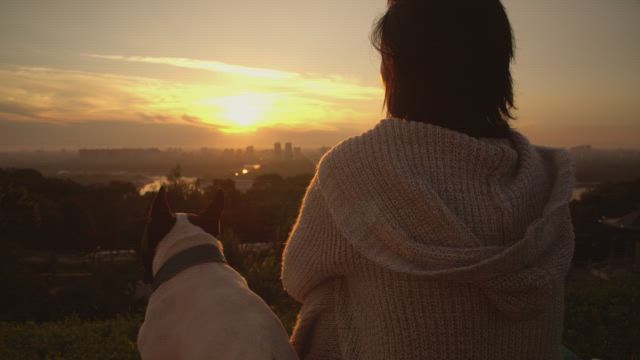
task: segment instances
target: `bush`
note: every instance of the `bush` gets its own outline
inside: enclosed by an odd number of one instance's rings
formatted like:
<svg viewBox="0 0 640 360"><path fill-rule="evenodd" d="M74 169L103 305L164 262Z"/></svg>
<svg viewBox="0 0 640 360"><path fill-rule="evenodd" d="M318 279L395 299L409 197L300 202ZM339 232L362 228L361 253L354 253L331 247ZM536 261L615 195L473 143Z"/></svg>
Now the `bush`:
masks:
<svg viewBox="0 0 640 360"><path fill-rule="evenodd" d="M281 253L279 249L270 249L270 250L255 254L248 254L247 259L251 264L244 275L250 288L266 302L280 319L286 329L290 334L295 322L300 305L290 298L283 288L280 279L280 258L277 254Z"/></svg>
<svg viewBox="0 0 640 360"><path fill-rule="evenodd" d="M146 305L144 301L134 297L135 283L141 278L139 266L135 264L103 264L87 265L84 273L76 269L65 274L53 272L45 274L30 269L28 264L12 264L10 268L0 265L0 283L4 291L0 301L0 321L58 321L75 315L88 319L109 319L118 316L127 316L142 313Z"/></svg>

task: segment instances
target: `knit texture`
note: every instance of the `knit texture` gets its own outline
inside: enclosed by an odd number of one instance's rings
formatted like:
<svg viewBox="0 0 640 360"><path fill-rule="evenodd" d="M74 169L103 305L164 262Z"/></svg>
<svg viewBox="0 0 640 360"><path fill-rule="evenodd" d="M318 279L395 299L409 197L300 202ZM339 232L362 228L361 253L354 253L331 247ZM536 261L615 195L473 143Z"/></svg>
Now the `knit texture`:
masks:
<svg viewBox="0 0 640 360"><path fill-rule="evenodd" d="M286 291L303 305L291 340L302 359L559 359L563 324L564 280L572 258L574 237L568 205L574 185L573 165L567 151L530 145L525 136L514 130L508 138L474 138L439 126L388 118L368 132L342 142L324 156L306 193L299 216L284 250L282 280Z"/></svg>

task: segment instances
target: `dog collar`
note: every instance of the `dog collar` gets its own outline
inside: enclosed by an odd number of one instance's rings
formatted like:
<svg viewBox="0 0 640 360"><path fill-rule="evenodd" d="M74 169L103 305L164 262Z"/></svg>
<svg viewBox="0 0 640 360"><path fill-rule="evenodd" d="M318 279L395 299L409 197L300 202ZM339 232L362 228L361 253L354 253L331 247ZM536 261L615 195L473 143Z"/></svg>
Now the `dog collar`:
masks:
<svg viewBox="0 0 640 360"><path fill-rule="evenodd" d="M223 254L218 247L212 244L203 244L185 250L171 257L158 271L153 278L152 289L154 292L163 284L181 272L191 267L207 263L226 263L226 260Z"/></svg>

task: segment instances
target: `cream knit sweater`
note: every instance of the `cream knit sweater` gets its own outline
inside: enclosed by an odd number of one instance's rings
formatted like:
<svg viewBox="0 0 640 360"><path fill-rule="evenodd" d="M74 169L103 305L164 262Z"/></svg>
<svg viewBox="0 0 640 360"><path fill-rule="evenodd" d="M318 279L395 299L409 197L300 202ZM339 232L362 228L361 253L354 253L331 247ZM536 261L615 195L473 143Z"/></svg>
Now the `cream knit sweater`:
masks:
<svg viewBox="0 0 640 360"><path fill-rule="evenodd" d="M516 130L508 139L473 138L438 126L389 118L362 135L344 141L324 156L307 191L300 214L284 251L282 281L288 293L303 304L291 341L302 359L561 359L560 349L563 324L563 281L569 267L573 250L573 234L568 204L573 188L573 167L567 151L533 146Z"/></svg>

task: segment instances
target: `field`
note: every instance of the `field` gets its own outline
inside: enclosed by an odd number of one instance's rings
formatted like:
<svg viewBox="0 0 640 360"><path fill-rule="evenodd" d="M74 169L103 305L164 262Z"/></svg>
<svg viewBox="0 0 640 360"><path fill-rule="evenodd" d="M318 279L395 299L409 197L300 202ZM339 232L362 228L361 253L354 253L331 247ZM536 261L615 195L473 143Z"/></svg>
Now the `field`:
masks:
<svg viewBox="0 0 640 360"><path fill-rule="evenodd" d="M147 301L136 289L142 274L134 252L120 249L135 249L140 240L151 194L141 195L132 184L82 185L66 180L47 178L32 170L0 171L0 289L0 359L137 359L135 341ZM640 198L637 181L631 183L605 184L592 189L571 204L576 236L575 264L567 281L564 344L583 358L618 359L640 359L640 275L633 271L632 253L625 238L608 232L597 222L602 216L619 217L634 209ZM203 209L217 187L225 190L227 200L221 238L229 263L247 279L250 287L268 303L290 332L300 306L285 293L280 282L280 265L282 248L299 209L310 175L284 178L274 174L258 177L247 193L239 193L228 180L214 181L211 187L200 189L176 180L170 200L176 211Z"/></svg>
<svg viewBox="0 0 640 360"><path fill-rule="evenodd" d="M20 323L12 322L0 322L0 359L27 360L39 360L43 359L52 360L82 360L86 359L103 360L116 360L139 359L136 344L138 330L143 320L143 315L133 317L119 317L107 320L90 320L73 317L59 321L39 323L33 322ZM296 308L292 306L286 313L281 309L274 309L289 332L295 320Z"/></svg>
<svg viewBox="0 0 640 360"><path fill-rule="evenodd" d="M640 352L640 329L636 325L640 323L640 316L637 310L640 306L640 276L616 278L608 281L590 278L579 280L569 284L567 289L565 331L564 345L585 358L616 359L638 359ZM136 338L138 329L143 319L142 315L102 320L91 320L72 317L63 320L39 323L33 322L0 322L0 359L137 359ZM269 269L276 257L268 257L248 274L248 278L254 289L265 298L271 297L270 304L289 332L294 324L298 306L283 294L274 298L280 291L278 286L268 286L268 273L275 274L276 268ZM263 270L267 277L256 275Z"/></svg>
<svg viewBox="0 0 640 360"><path fill-rule="evenodd" d="M70 318L62 321L42 323L29 322L25 323L0 323L0 359L26 360L31 359L72 360L77 359L116 360L139 359L135 343L138 328L143 318L118 318L110 320L99 320L93 321Z"/></svg>

